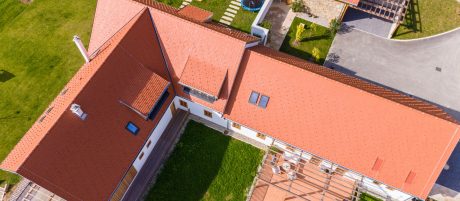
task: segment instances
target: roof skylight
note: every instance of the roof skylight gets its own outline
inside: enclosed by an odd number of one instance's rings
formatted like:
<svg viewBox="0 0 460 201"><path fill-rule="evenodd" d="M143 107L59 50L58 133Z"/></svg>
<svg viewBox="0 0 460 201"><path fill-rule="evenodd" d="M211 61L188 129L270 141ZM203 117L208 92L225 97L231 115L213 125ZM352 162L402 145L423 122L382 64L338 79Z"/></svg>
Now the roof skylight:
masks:
<svg viewBox="0 0 460 201"><path fill-rule="evenodd" d="M258 92L252 91L249 99L249 103L256 105L259 98L259 94L260 95Z"/></svg>
<svg viewBox="0 0 460 201"><path fill-rule="evenodd" d="M262 108L266 108L269 101L269 97L268 96L262 95L258 104L258 106Z"/></svg>

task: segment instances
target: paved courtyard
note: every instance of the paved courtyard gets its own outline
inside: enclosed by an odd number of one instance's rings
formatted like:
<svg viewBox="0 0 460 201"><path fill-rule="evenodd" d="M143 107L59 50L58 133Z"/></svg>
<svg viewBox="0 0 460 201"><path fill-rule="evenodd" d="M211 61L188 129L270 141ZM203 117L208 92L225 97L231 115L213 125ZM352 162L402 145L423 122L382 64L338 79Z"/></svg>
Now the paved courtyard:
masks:
<svg viewBox="0 0 460 201"><path fill-rule="evenodd" d="M363 32L356 30L350 30L337 34L330 50L325 66L332 67L339 71L373 81L386 86L440 105L460 121L460 30L455 31L444 35L428 39L411 41L397 41L385 39Z"/></svg>

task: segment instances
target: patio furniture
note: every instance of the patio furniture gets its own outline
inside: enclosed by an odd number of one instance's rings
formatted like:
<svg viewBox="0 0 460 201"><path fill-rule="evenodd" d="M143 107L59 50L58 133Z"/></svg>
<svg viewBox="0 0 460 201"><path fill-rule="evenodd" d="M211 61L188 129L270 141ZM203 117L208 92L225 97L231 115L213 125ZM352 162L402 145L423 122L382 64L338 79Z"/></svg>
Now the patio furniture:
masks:
<svg viewBox="0 0 460 201"><path fill-rule="evenodd" d="M292 168L291 167L290 163L286 162L285 161L282 165L283 170L288 171Z"/></svg>
<svg viewBox="0 0 460 201"><path fill-rule="evenodd" d="M288 179L291 180L295 180L297 177L297 175L295 171L292 171L288 172L287 176L288 174Z"/></svg>
<svg viewBox="0 0 460 201"><path fill-rule="evenodd" d="M272 172L275 174L280 174L280 166L272 166Z"/></svg>
<svg viewBox="0 0 460 201"><path fill-rule="evenodd" d="M293 153L289 152L288 153L287 151L283 153L284 158L285 160L290 162L294 164L298 164L298 163L300 159L301 158L297 155Z"/></svg>

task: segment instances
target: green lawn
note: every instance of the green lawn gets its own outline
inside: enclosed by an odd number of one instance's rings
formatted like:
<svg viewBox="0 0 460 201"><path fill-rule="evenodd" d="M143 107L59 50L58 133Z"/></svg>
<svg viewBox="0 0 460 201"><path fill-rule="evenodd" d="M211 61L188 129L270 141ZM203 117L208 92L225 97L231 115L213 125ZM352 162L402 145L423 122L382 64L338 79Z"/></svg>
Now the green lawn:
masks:
<svg viewBox="0 0 460 201"><path fill-rule="evenodd" d="M72 41L73 34L79 34L84 42L88 43L96 4L95 0L66 1L60 0L34 0L30 5L24 5L18 0L1 0L0 5L0 139L0 161L4 159L7 155L67 82L84 62L84 61ZM14 175L0 171L0 182L16 183L19 178Z"/></svg>
<svg viewBox="0 0 460 201"><path fill-rule="evenodd" d="M328 28L318 25L315 33L310 27L311 22L304 20L300 18L295 18L293 21L280 49L280 51L284 52L297 57L307 60L314 61L312 55L312 51L316 46L320 51L320 59L317 63L322 65L324 62L334 37L329 33ZM305 23L305 30L303 34L304 38L298 46L293 45L295 38L297 26L300 23Z"/></svg>
<svg viewBox="0 0 460 201"><path fill-rule="evenodd" d="M399 39L411 39L425 37L437 34L451 30L460 26L460 4L455 0L412 0L413 4L409 6L404 23L399 27L394 35L394 38Z"/></svg>
<svg viewBox="0 0 460 201"><path fill-rule="evenodd" d="M361 193L359 199L359 201L384 201L381 199L366 193Z"/></svg>
<svg viewBox="0 0 460 201"><path fill-rule="evenodd" d="M256 170L262 159L264 152L252 146L224 135L214 130L194 121L190 121L183 135L159 176L155 186L150 190L147 201L161 201L165 200L174 201L220 200L224 201L229 200L235 200L244 201L248 191L256 174Z"/></svg>
<svg viewBox="0 0 460 201"><path fill-rule="evenodd" d="M204 0L200 1L196 0L193 0L191 4L192 5L196 6L209 11L213 12L213 21L219 21L226 11L231 0ZM252 22L256 19L257 13L255 12L251 12L241 9L237 13L231 25L234 28L245 32L250 33ZM183 1L184 0L157 0L157 1L165 3L175 7L179 8Z"/></svg>

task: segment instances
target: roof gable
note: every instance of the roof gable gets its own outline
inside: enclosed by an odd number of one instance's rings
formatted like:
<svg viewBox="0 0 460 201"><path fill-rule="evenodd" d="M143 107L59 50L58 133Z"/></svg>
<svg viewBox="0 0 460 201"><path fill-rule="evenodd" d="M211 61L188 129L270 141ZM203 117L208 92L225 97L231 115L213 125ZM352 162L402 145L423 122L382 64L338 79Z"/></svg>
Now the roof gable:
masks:
<svg viewBox="0 0 460 201"><path fill-rule="evenodd" d="M145 24L150 22L149 30L153 28L148 10L144 10L138 14L101 48L98 54L92 61L81 68L51 105L52 109L43 121L38 120L0 166L11 171L15 171L67 200L108 200L123 176L134 160L159 119L147 121L124 105L120 103L121 98L140 110L145 112L153 106L164 89L166 81L147 67L145 63L137 57L133 57L129 51L131 45L136 45L136 40L141 40L147 43L151 40L156 40L154 35L144 38L138 38L135 30L140 31L145 31ZM78 103L87 115L85 120L78 119L68 108L71 103ZM128 122L134 122L141 130L134 136L124 128ZM163 59L162 54L150 55L150 59L157 60ZM160 114L166 110L168 104L164 104ZM150 49L159 49L159 46L150 46ZM171 102L174 96L170 96L166 102ZM150 50L144 49L148 52L156 52ZM165 68L164 64L158 68Z"/></svg>
<svg viewBox="0 0 460 201"><path fill-rule="evenodd" d="M426 197L450 154L460 138L459 126L447 119L437 117L372 93L366 89L374 89L372 85L353 78L348 79L357 83L349 84L329 69L309 63L295 60L289 56L276 54L261 46L247 51L243 59L225 117L248 127L286 142L338 164L422 198ZM253 90L270 97L270 103L263 109L247 102ZM362 89L359 86L360 82L369 88ZM409 173L413 176L406 183ZM396 95L390 92L386 93Z"/></svg>

